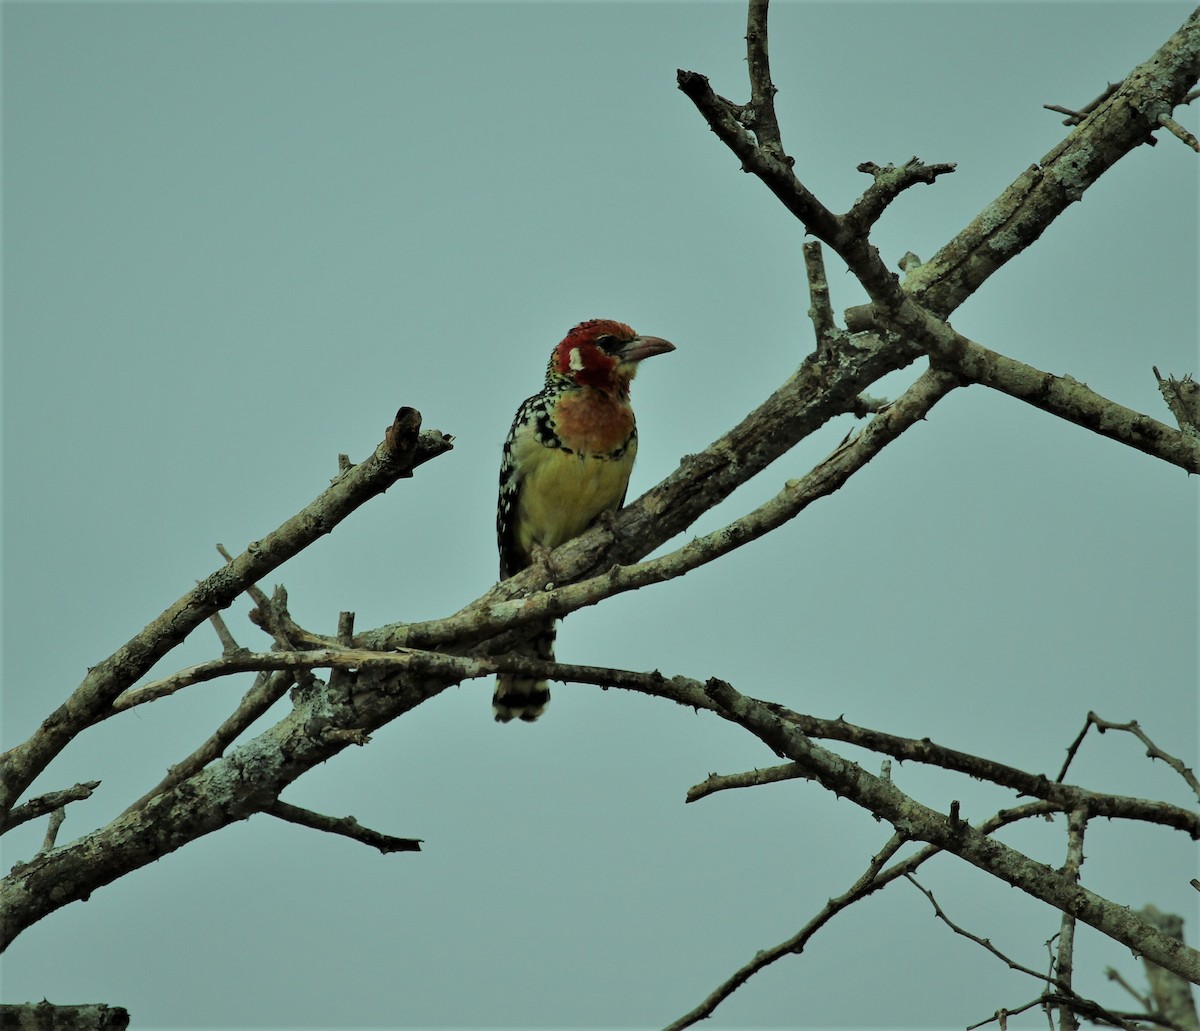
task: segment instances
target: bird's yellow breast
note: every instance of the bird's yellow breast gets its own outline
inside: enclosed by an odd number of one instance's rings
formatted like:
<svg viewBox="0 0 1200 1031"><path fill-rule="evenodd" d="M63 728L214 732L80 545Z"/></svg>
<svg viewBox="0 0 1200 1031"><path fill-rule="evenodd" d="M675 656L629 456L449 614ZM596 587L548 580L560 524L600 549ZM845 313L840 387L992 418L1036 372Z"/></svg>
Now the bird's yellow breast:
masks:
<svg viewBox="0 0 1200 1031"><path fill-rule="evenodd" d="M626 492L636 450L635 436L616 458L545 446L531 438L522 442L521 447L526 453L513 455L517 463L525 472L518 501L517 546L529 557L535 543L552 549L583 532L602 512L616 510Z"/></svg>

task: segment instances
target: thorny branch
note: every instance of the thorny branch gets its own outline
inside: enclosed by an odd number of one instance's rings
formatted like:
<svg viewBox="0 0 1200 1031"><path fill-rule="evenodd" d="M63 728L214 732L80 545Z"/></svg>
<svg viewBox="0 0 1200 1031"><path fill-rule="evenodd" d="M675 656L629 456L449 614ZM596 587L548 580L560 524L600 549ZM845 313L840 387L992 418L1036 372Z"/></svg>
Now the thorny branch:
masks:
<svg viewBox="0 0 1200 1031"><path fill-rule="evenodd" d="M1128 732L1138 738L1146 747L1147 758L1161 760L1178 773L1200 800L1200 783L1193 771L1178 758L1164 751L1148 737L1137 722L1115 723L1102 719L1093 712L1089 712L1084 726L1067 750L1067 756L1056 780L1060 782L1065 778L1067 772L1089 730L1094 726L1101 735L1109 730Z"/></svg>
<svg viewBox="0 0 1200 1031"><path fill-rule="evenodd" d="M741 695L725 682L713 679L706 684L707 695L720 706L726 718L738 723L779 754L804 766L825 788L851 800L908 835L936 845L1063 912L1071 914L1164 967L1200 984L1200 953L1185 946L1085 888L1072 884L1058 872L1029 860L1007 846L979 834L963 821L946 817L908 797L895 786L818 745L762 702Z"/></svg>

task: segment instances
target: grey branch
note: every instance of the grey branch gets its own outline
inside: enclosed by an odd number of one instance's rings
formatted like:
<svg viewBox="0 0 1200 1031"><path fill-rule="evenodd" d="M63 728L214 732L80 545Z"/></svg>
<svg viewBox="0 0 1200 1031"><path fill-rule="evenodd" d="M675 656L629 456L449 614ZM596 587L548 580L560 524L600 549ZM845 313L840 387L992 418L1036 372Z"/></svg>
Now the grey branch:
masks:
<svg viewBox="0 0 1200 1031"><path fill-rule="evenodd" d="M830 298L828 282L820 242L810 241L802 244L802 249L806 270L810 300L809 316L813 324L816 340L818 353L829 350L833 342L845 333L836 326Z"/></svg>
<svg viewBox="0 0 1200 1031"><path fill-rule="evenodd" d="M1003 962L1011 969L1051 985L1058 990L1060 1003L1067 1008L1069 1020L1073 1020L1074 1011L1082 1004L1090 1009L1105 1012L1098 1004L1078 996L1071 987L1069 978L1062 976L1061 970L1058 977L1044 975L1014 960L994 945L990 939L979 936L957 924L945 912L931 891L926 888L911 874L905 874L906 879L924 895L932 905L936 918L946 924L954 933L975 943ZM1112 1023L1116 1026L1125 1026L1124 1022L1110 1014ZM1069 1024L1059 1024L1064 1029Z"/></svg>
<svg viewBox="0 0 1200 1031"><path fill-rule="evenodd" d="M1076 125L1080 123L1103 102L1113 95L1119 87L1121 83L1115 84L1106 84L1106 89L1096 98L1079 110L1072 109L1058 105L1044 104L1045 109L1064 114L1068 116L1063 122L1064 125Z"/></svg>
<svg viewBox="0 0 1200 1031"><path fill-rule="evenodd" d="M701 1004L668 1026L664 1031L680 1031L712 1015L717 1006L761 970L788 955L801 953L812 937L835 916L852 904L885 887L897 879L906 876L942 850L934 846L927 846L905 859L884 867L907 838L895 833L871 862L862 876L843 894L828 901L821 911L794 935L772 947L759 952L713 991ZM980 833L989 834L1001 827L1032 817L1045 815L1052 810L1045 803L1039 802L1000 812L978 826Z"/></svg>
<svg viewBox="0 0 1200 1031"><path fill-rule="evenodd" d="M59 809L72 802L89 798L101 782L97 780L77 784L70 788L45 794L34 798L8 812L6 818L0 820L0 833L6 832L23 823Z"/></svg>
<svg viewBox="0 0 1200 1031"><path fill-rule="evenodd" d="M1189 1031L1200 1029L1200 1023L1192 991L1187 981L1145 958L1144 963L1154 1011L1176 1026ZM1147 905L1138 912L1141 917L1175 939L1183 942L1183 919L1176 915L1162 912L1152 905Z"/></svg>
<svg viewBox="0 0 1200 1031"><path fill-rule="evenodd" d="M377 849L384 854L402 851L420 851L421 839L402 838L384 834L360 825L353 816L336 818L291 805L278 800L268 807L265 812L282 820L317 830L344 836Z"/></svg>
<svg viewBox="0 0 1200 1031"><path fill-rule="evenodd" d="M291 669L262 671L235 710L202 745L179 763L171 767L166 777L147 793L129 806L124 812L134 811L156 796L182 783L224 754L226 749L283 696L295 681ZM240 656L228 656L226 661Z"/></svg>
<svg viewBox="0 0 1200 1031"><path fill-rule="evenodd" d="M1143 143L1200 78L1200 13L1198 9L1147 61L1132 70L1118 86L1095 104L1086 121L1020 176L962 232L905 281L904 291L850 219L833 215L793 173L794 160L759 144L740 118L744 108L716 94L703 74L679 70L678 84L724 144L741 160L744 169L755 174L811 233L836 250L874 298L894 310L905 294L939 317L947 317L989 277L1032 243L1118 160ZM767 70L756 73L749 46L752 96L765 93L770 83L756 82ZM752 5L751 18L758 18L765 39L766 3Z"/></svg>
<svg viewBox="0 0 1200 1031"><path fill-rule="evenodd" d="M434 677L442 686L506 672L559 681L618 687L666 699L694 708L720 712L699 680L605 667L542 661L517 655L483 656L454 656L432 651L407 648L390 651L327 648L310 651L250 653L214 660L142 688L151 697L233 672L325 668L340 670L370 669ZM899 759L929 764L1001 785L1025 795L1052 801L1061 811L1081 810L1092 816L1138 820L1173 827L1200 839L1200 814L1168 803L1089 791L1034 774L986 758L936 744L929 739L909 739L849 723L843 719L821 719L769 703L761 703L808 736L845 742ZM753 774L715 775L689 792L688 802L724 788L809 776L802 768L789 764ZM156 792L183 779L173 773ZM360 743L354 736L341 739Z"/></svg>
<svg viewBox="0 0 1200 1031"><path fill-rule="evenodd" d="M894 834L879 853L874 856L866 870L841 896L828 900L823 909L796 934L775 946L762 951L719 986L697 1007L666 1027L665 1031L680 1031L710 1016L719 1004L736 991L752 976L767 966L786 955L801 953L810 938L836 915L853 903L877 890L888 882L880 880L879 875L882 868L906 840L902 835Z"/></svg>
<svg viewBox="0 0 1200 1031"><path fill-rule="evenodd" d="M918 343L941 366L952 369L966 381L985 385L1093 432L1192 472L1200 472L1200 436L1183 432L1104 397L1070 376L1057 376L991 350L955 331L950 325L910 300L904 300L895 308L854 309L852 327L872 326L882 333L893 332Z"/></svg>
<svg viewBox="0 0 1200 1031"><path fill-rule="evenodd" d="M1182 777L1200 800L1200 783L1193 771L1178 758L1164 751L1147 736L1136 720L1125 723L1115 723L1103 719L1090 710L1083 728L1069 747L1067 757L1057 779L1062 780L1089 730L1094 726L1102 734L1109 730L1127 732L1138 738L1146 747L1147 758L1162 760Z"/></svg>
<svg viewBox="0 0 1200 1031"><path fill-rule="evenodd" d="M445 435L432 431L420 434L420 414L411 408L403 408L370 459L345 474L304 509L190 590L151 622L113 655L91 668L77 690L41 725L38 732L0 757L0 813L6 812L56 755L79 733L109 709L114 699L209 616L232 603L251 584L331 530L350 513L425 462L451 449Z"/></svg>
<svg viewBox="0 0 1200 1031"><path fill-rule="evenodd" d="M1083 844L1087 822L1087 812L1073 809L1068 815L1067 853L1065 861L1059 872L1070 881L1077 884L1084 859ZM1057 951L1057 981L1061 988L1073 996L1074 950L1076 923L1074 916L1068 912L1064 912L1061 917ZM1060 1003L1060 1028L1065 1030L1078 1027L1074 1009L1068 999Z"/></svg>
<svg viewBox="0 0 1200 1031"><path fill-rule="evenodd" d="M1181 378L1161 376L1158 369L1154 367L1153 372L1159 385L1159 389L1182 431L1196 436L1200 434L1200 383L1196 382L1190 374Z"/></svg>
<svg viewBox="0 0 1200 1031"><path fill-rule="evenodd" d="M893 784L872 775L856 765L818 745L763 704L740 694L723 681L709 680L706 693L722 708L726 717L751 731L775 752L804 765L826 788L855 802L906 835L936 845L1038 899L1077 918L1173 972L1200 984L1200 954L1115 904L1078 885L1074 885L1057 872L980 833L961 821L953 821L904 794Z"/></svg>
<svg viewBox="0 0 1200 1031"><path fill-rule="evenodd" d="M54 847L58 832L65 818L66 812L64 806L54 810L50 815L47 829L42 846L39 850L39 854L50 851Z"/></svg>
<svg viewBox="0 0 1200 1031"><path fill-rule="evenodd" d="M702 782L688 789L685 801L691 803L723 790L757 786L794 779L813 779L802 767L795 763L788 763L763 769L758 769L736 774L723 775L712 773Z"/></svg>
<svg viewBox="0 0 1200 1031"><path fill-rule="evenodd" d="M865 162L857 166L857 171L872 175L874 182L854 204L843 218L865 236L899 194L917 184L933 184L938 176L955 172L956 166L952 163L942 163L927 165L914 156L902 166L890 165L880 166L872 162Z"/></svg>
<svg viewBox="0 0 1200 1031"><path fill-rule="evenodd" d="M1158 123L1183 142L1187 146L1200 153L1200 140L1193 134L1168 114L1163 113L1158 116Z"/></svg>

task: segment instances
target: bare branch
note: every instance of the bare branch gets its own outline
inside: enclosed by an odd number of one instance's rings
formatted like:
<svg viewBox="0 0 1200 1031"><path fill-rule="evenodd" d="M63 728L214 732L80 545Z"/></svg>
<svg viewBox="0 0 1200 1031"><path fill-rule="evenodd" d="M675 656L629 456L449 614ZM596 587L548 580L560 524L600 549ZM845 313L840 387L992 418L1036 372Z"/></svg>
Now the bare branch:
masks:
<svg viewBox="0 0 1200 1031"><path fill-rule="evenodd" d="M51 1028L55 1031L126 1031L129 1026L129 1015L127 1009L101 1004L79 1005L60 1005L43 1000L39 1003L9 1004L0 1004L0 1027L14 1031Z"/></svg>
<svg viewBox="0 0 1200 1031"><path fill-rule="evenodd" d="M392 651L325 649L289 652L247 653L202 664L134 691L123 705L130 707L193 684L235 672L327 668L346 670L372 669L432 676L443 685L507 672L564 682L584 683L623 688L670 700L689 707L720 712L700 681L678 676L669 679L658 673L641 673L622 669L551 662L515 655L483 656L456 656L406 647ZM1139 820L1183 830L1200 839L1200 814L1163 802L1092 792L1055 781L979 756L938 745L929 739L909 739L859 726L840 719L822 719L764 702L773 713L811 737L841 741L901 759L934 765L1016 790L1022 794L1051 801L1064 812L1079 808L1090 816ZM728 785L715 775L694 790L696 799ZM788 779L788 764L770 779ZM789 776L808 777L808 773L796 772Z"/></svg>
<svg viewBox="0 0 1200 1031"><path fill-rule="evenodd" d="M1057 779L1061 781L1088 731L1094 725L1101 734L1109 730L1113 730L1131 733L1146 746L1146 754L1148 758L1162 760L1182 777L1195 794L1200 798L1200 783L1193 771L1178 758L1159 748L1144 732L1137 721L1130 721L1126 723L1115 723L1102 719L1090 710L1084 726L1068 749L1067 757Z"/></svg>
<svg viewBox="0 0 1200 1031"><path fill-rule="evenodd" d="M1148 416L1106 398L1069 376L1056 376L986 348L959 333L949 325L911 301L906 301L885 316L881 311L854 310L862 324L871 323L886 333L889 320L907 338L917 341L939 364L951 368L966 380L988 386L1091 431L1192 472L1200 472L1200 438L1172 428Z"/></svg>
<svg viewBox="0 0 1200 1031"><path fill-rule="evenodd" d="M1102 103L1114 94L1121 84L1108 83L1104 91L1095 99L1077 111L1072 109L1056 105L1044 104L1045 109L1068 115L1063 122L1064 125L1075 125L1080 123Z"/></svg>
<svg viewBox="0 0 1200 1031"><path fill-rule="evenodd" d="M1068 206L1077 201L1104 172L1135 147L1145 142L1200 77L1200 11L1195 11L1151 58L1137 67L1089 114L1086 125L1081 125L1017 179L931 260L909 275L903 290L934 314L946 318L992 274L1035 241ZM744 170L753 172L804 225L805 229L833 247L877 300L894 309L903 297L900 288L863 236L854 232L848 220L834 216L794 175L790 158L780 157L759 146L756 137L738 118L743 109L713 92L706 77L680 69L677 82L721 140L740 158Z"/></svg>
<svg viewBox="0 0 1200 1031"><path fill-rule="evenodd" d="M328 532L361 505L413 471L415 467L451 449L448 439L438 432L419 433L420 413L403 407L372 457L340 478L300 512L259 541L254 542L232 563L217 570L159 615L113 655L91 668L81 684L29 739L0 756L0 812L7 812L31 783L76 734L93 723L121 693L213 613L227 606L251 584Z"/></svg>
<svg viewBox="0 0 1200 1031"><path fill-rule="evenodd" d="M884 865L907 840L900 834L894 834L872 860L864 873L840 896L828 900L822 910L796 934L775 946L760 952L711 993L699 1006L670 1024L664 1031L680 1031L710 1016L719 1004L731 995L755 974L783 956L802 952L809 939L838 913L850 905L881 887L878 876Z"/></svg>
<svg viewBox="0 0 1200 1031"><path fill-rule="evenodd" d="M227 655L242 650L232 635L219 612L214 612L209 618L222 646L222 653Z"/></svg>
<svg viewBox="0 0 1200 1031"><path fill-rule="evenodd" d="M994 839L981 835L963 821L953 821L904 794L893 784L868 773L860 767L814 743L762 703L742 695L726 683L713 679L705 686L710 697L722 707L725 716L755 734L774 751L806 766L826 788L847 797L912 837L935 844L1039 900L1071 914L1110 937L1193 982L1200 982L1200 955L1122 908L1079 885L1074 885L1054 871Z"/></svg>
<svg viewBox="0 0 1200 1031"><path fill-rule="evenodd" d="M813 323L818 352L828 350L834 340L846 334L836 326L832 307L830 301L828 282L820 242L810 241L802 244L802 251L805 263L811 304L808 314Z"/></svg>
<svg viewBox="0 0 1200 1031"><path fill-rule="evenodd" d="M1158 115L1158 123L1169 131L1187 146L1200 153L1200 142L1198 138L1168 114L1163 113Z"/></svg>
<svg viewBox="0 0 1200 1031"><path fill-rule="evenodd" d="M723 775L712 773L702 782L688 789L685 801L689 803L697 801L722 790L749 787L795 779L811 779L810 775L794 762L782 765L735 774Z"/></svg>
<svg viewBox="0 0 1200 1031"><path fill-rule="evenodd" d="M0 832L6 832L23 823L59 809L72 802L89 798L102 781L97 780L77 784L70 788L45 794L32 799L10 811L0 823Z"/></svg>
<svg viewBox="0 0 1200 1031"><path fill-rule="evenodd" d="M844 217L845 221L865 236L887 208L902 192L919 183L932 184L938 176L955 172L955 163L941 163L927 166L915 156L899 167L892 165L880 166L872 162L865 162L857 166L857 171L872 175L875 181L854 204Z"/></svg>
<svg viewBox="0 0 1200 1031"><path fill-rule="evenodd" d="M843 895L828 901L825 907L796 934L775 946L760 952L719 986L697 1007L667 1027L666 1031L685 1028L711 1015L718 1005L756 973L787 955L801 952L811 937L834 916L854 902L876 892L898 878L906 876L926 861L942 851L937 846L928 846L885 869L884 865L906 839L897 833L872 860L867 872ZM989 834L1002 827L1021 820L1051 812L1046 803L1038 802L998 813L981 823L977 829L984 834Z"/></svg>
<svg viewBox="0 0 1200 1031"><path fill-rule="evenodd" d="M1172 376L1163 378L1155 366L1153 372L1159 385L1159 389L1182 431L1200 436L1200 386L1189 373L1181 379Z"/></svg>
<svg viewBox="0 0 1200 1031"><path fill-rule="evenodd" d="M54 847L59 829L65 818L66 812L65 807L61 807L51 812L47 829L42 846L39 850L39 853L46 853Z"/></svg>
<svg viewBox="0 0 1200 1031"><path fill-rule="evenodd" d="M1018 963L995 946L990 939L981 937L965 929L949 918L931 891L927 889L911 874L904 874L905 878L928 899L934 910L935 917L947 925L954 933L975 943L1003 962L1011 969L1047 983L1058 985L1058 980ZM1069 992L1069 985L1064 986Z"/></svg>
<svg viewBox="0 0 1200 1031"><path fill-rule="evenodd" d="M282 697L296 680L291 670L283 670L270 673L262 670L251 688L244 696L235 710L202 745L179 763L171 767L166 777L147 793L125 809L124 814L139 809L153 798L182 783L224 754L225 750Z"/></svg>
<svg viewBox="0 0 1200 1031"><path fill-rule="evenodd" d="M420 851L421 839L402 838L384 834L362 826L353 816L336 818L291 805L278 800L263 811L282 820L317 830L347 837L375 848L385 854L401 851Z"/></svg>
<svg viewBox="0 0 1200 1031"><path fill-rule="evenodd" d="M746 37L748 71L751 89L750 105L740 111L740 121L754 133L762 150L779 161L789 162L783 148L774 106L775 87L770 74L768 47L768 0L750 0L748 7L747 32Z"/></svg>
<svg viewBox="0 0 1200 1031"><path fill-rule="evenodd" d="M928 309L945 318L999 268L1037 240L1055 220L1121 158L1145 142L1152 142L1159 112L1173 110L1200 76L1200 10L1194 10L1180 27L1150 58L1133 69L1118 85L1088 109L1087 123L1072 130L1057 146L1033 164L904 285L912 296Z"/></svg>
<svg viewBox="0 0 1200 1031"><path fill-rule="evenodd" d="M713 131L740 160L744 171L752 172L764 182L813 235L828 243L838 237L839 221L792 173L793 161L776 148L760 147L756 132L742 121L744 108L713 92L707 76L681 69L677 73L678 88L694 103ZM765 19L759 31L765 34ZM769 93L774 95L775 87L771 83Z"/></svg>
<svg viewBox="0 0 1200 1031"><path fill-rule="evenodd" d="M1109 967L1106 970L1106 977L1119 985L1145 1009L1149 1011L1152 1005L1151 999L1147 996L1141 994L1128 983L1115 968Z"/></svg>
<svg viewBox="0 0 1200 1031"><path fill-rule="evenodd" d="M1070 881L1078 883L1082 864L1084 860L1083 843L1087 822L1087 812L1073 809L1068 815L1068 843L1066 859L1059 872ZM1073 995L1075 917L1068 912L1063 912L1058 937L1057 964L1057 981L1059 985ZM1071 1031L1078 1027L1074 1009L1069 1002L1064 1002L1059 1009L1060 1030Z"/></svg>
<svg viewBox="0 0 1200 1031"><path fill-rule="evenodd" d="M1153 1003L1147 1009L1160 1014L1175 1025L1188 1031L1196 1031L1200 1026L1200 1022L1191 988L1185 980L1144 958L1144 963ZM1148 904L1139 911L1139 915L1171 937L1183 942L1183 919L1176 915L1163 912Z"/></svg>

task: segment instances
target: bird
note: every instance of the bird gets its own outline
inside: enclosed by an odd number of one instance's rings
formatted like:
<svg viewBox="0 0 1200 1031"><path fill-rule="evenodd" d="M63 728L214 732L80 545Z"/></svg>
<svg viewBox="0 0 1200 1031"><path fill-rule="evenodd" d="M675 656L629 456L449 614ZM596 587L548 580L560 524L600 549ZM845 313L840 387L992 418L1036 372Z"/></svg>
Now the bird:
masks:
<svg viewBox="0 0 1200 1031"><path fill-rule="evenodd" d="M513 576L623 505L637 449L636 423L629 396L630 383L643 359L675 350L673 344L659 337L638 335L627 324L609 319L592 319L578 324L552 349L543 388L520 405L503 446L499 483L497 526L501 581ZM535 721L547 707L550 696L547 681L511 674L498 675L493 696L493 714L496 722ZM554 659L555 630L553 620L528 641L514 649L515 654L547 660Z"/></svg>

